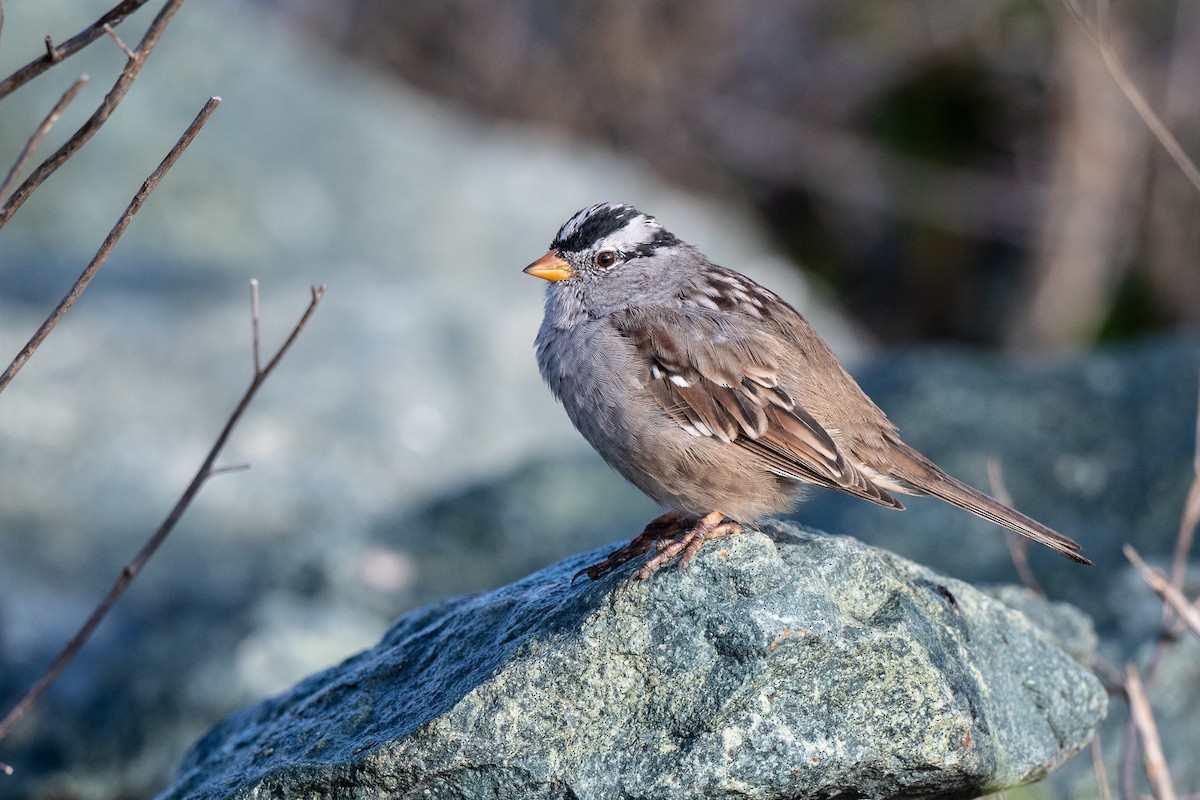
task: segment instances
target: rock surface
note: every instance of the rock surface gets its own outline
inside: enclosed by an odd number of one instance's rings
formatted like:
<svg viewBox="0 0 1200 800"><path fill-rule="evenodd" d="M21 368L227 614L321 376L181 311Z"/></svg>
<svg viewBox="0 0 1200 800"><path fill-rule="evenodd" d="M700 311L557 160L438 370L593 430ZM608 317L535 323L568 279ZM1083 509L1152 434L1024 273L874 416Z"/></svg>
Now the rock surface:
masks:
<svg viewBox="0 0 1200 800"><path fill-rule="evenodd" d="M645 582L624 582L632 565L596 583L569 583L572 574L603 551L577 556L494 592L446 601L402 617L377 646L303 682L289 692L227 718L197 745L165 799L288 796L578 797L589 798L975 796L1038 780L1083 747L1105 714L1106 696L1098 681L1021 613L965 585L873 547L780 524L708 545L688 570L666 569ZM1070 628L1081 621L1070 613L1057 615L1054 626Z"/></svg>

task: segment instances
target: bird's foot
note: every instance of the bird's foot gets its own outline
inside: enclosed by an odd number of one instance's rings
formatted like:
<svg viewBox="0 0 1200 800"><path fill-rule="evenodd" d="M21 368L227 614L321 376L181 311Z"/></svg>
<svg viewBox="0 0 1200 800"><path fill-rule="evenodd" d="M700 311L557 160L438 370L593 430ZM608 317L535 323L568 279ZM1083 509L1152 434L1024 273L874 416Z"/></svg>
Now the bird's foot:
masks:
<svg viewBox="0 0 1200 800"><path fill-rule="evenodd" d="M614 570L625 563L655 547L664 540L668 540L681 534L689 525L691 521L677 512L669 512L661 515L649 523L640 534L623 547L609 554L605 559L581 570L573 576L572 583L581 575L585 574L592 580L596 580Z"/></svg>
<svg viewBox="0 0 1200 800"><path fill-rule="evenodd" d="M702 518L688 530L668 539L659 540L656 544L658 553L651 558L635 573L634 577L639 580L644 580L673 558L679 557L678 569L686 569L706 541L739 532L741 527L736 521L727 519L722 512L714 511Z"/></svg>
<svg viewBox="0 0 1200 800"><path fill-rule="evenodd" d="M644 580L673 558L679 556L679 568L684 570L699 551L705 541L738 532L741 526L735 521L726 519L723 513L715 511L696 521L694 517L690 518L676 512L669 512L660 516L647 525L643 532L626 545L610 554L607 558L576 573L572 581L585 573L592 581L600 578L632 559L654 549L658 551L632 576L639 580Z"/></svg>

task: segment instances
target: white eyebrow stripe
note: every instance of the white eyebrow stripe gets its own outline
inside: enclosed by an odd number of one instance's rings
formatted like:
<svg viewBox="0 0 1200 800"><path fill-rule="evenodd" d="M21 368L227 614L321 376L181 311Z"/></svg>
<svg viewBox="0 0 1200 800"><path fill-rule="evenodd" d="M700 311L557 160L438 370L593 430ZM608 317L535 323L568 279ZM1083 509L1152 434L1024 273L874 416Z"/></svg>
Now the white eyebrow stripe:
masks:
<svg viewBox="0 0 1200 800"><path fill-rule="evenodd" d="M640 246L653 242L658 233L662 230L662 226L646 217L640 215L630 219L623 227L605 237L600 243L601 249L614 249L621 252L628 252L636 249Z"/></svg>

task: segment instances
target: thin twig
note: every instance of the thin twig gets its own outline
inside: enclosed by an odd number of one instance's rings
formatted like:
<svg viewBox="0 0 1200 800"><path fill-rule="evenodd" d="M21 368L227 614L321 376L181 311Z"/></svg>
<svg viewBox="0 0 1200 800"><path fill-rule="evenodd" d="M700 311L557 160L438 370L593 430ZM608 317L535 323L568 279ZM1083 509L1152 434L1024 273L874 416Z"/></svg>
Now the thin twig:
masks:
<svg viewBox="0 0 1200 800"><path fill-rule="evenodd" d="M1022 583L1025 587L1040 595L1046 595L1029 564L1028 555L1030 539L1005 531L1005 539L1011 559ZM1004 480L1002 467L998 459L989 456L986 463L990 486L993 497L1005 505L1012 506L1013 502Z"/></svg>
<svg viewBox="0 0 1200 800"><path fill-rule="evenodd" d="M1185 507L1177 537L1176 544L1172 560L1171 583L1178 589L1182 589L1185 579L1191 546L1198 526L1200 526L1200 473L1194 476L1185 501Z"/></svg>
<svg viewBox="0 0 1200 800"><path fill-rule="evenodd" d="M220 467L216 467L211 470L210 475L211 476L240 472L249 470L251 466L247 463L242 463Z"/></svg>
<svg viewBox="0 0 1200 800"><path fill-rule="evenodd" d="M1189 488L1180 522L1172 561L1171 582L1176 589L1182 590L1189 556L1196 529L1200 522L1200 395L1198 395L1195 437L1193 455L1193 478Z"/></svg>
<svg viewBox="0 0 1200 800"><path fill-rule="evenodd" d="M150 175L136 194L89 264L81 274L70 291L0 376L1 393L81 295L110 254L113 248L149 195L195 137L219 104L221 99L213 96L205 104L199 113L155 171Z"/></svg>
<svg viewBox="0 0 1200 800"><path fill-rule="evenodd" d="M1200 638L1200 612L1188 600L1180 590L1159 571L1150 568L1131 545L1127 544L1123 548L1124 554L1155 592L1196 635Z"/></svg>
<svg viewBox="0 0 1200 800"><path fill-rule="evenodd" d="M1182 591L1188 555L1200 513L1200 434L1200 397L1197 406L1197 425L1193 456L1193 479L1185 502L1173 556L1171 586ZM1170 647L1182 632L1181 626L1186 624L1183 615L1172 625L1172 606L1164 602L1159 633L1151 658L1145 669L1145 684L1152 687L1157 677L1159 668ZM1126 724L1120 755L1120 777L1122 798L1125 800L1134 796L1134 766L1135 724L1131 717ZM1200 607L1192 605L1192 609L1200 613Z"/></svg>
<svg viewBox="0 0 1200 800"><path fill-rule="evenodd" d="M1103 759L1103 752L1099 730L1094 735L1090 744L1092 768L1102 800L1112 800L1112 796L1107 773Z"/></svg>
<svg viewBox="0 0 1200 800"><path fill-rule="evenodd" d="M310 303L287 338L264 368L256 374L224 426L200 467L177 502L161 525L137 554L123 569L109 592L55 659L47 670L0 722L0 739L4 738L16 723L23 718L88 640L99 624L171 532L207 480L223 470L214 469L214 465L230 436L262 385L293 344L311 317L324 294L324 285L312 287Z"/></svg>
<svg viewBox="0 0 1200 800"><path fill-rule="evenodd" d="M1092 666L1098 675L1106 691L1110 694L1124 694L1124 684L1123 673L1100 654L1094 653L1092 659Z"/></svg>
<svg viewBox="0 0 1200 800"><path fill-rule="evenodd" d="M1113 48L1109 37L1108 4L1106 0L1100 0L1097 12L1098 22L1094 25L1090 23L1085 12L1078 6L1078 0L1063 0L1066 6L1081 28L1096 47L1114 81L1146 125L1179 168L1200 193L1200 169L1189 157L1124 69Z"/></svg>
<svg viewBox="0 0 1200 800"><path fill-rule="evenodd" d="M89 79L88 75L84 74L79 76L58 101L27 141L25 145L0 186L0 202L8 195L17 177L42 140L49 132L61 116L66 107L78 94Z"/></svg>
<svg viewBox="0 0 1200 800"><path fill-rule="evenodd" d="M1137 670L1131 664L1126 666L1126 692L1132 715L1142 742L1144 766L1157 800L1176 800L1176 796L1172 783L1168 765L1164 756L1157 728Z"/></svg>
<svg viewBox="0 0 1200 800"><path fill-rule="evenodd" d="M137 58L137 54L131 49L125 43L116 33L110 24L106 23L102 26L103 30L116 44L126 55L128 59L133 60Z"/></svg>
<svg viewBox="0 0 1200 800"><path fill-rule="evenodd" d="M253 367L256 374L260 371L260 348L259 325L259 284L257 279L251 279L251 314Z"/></svg>
<svg viewBox="0 0 1200 800"><path fill-rule="evenodd" d="M79 51L104 34L104 25L114 27L120 24L124 19L144 5L149 0L123 0L103 15L94 23L56 47L48 35L45 39L47 53L25 65L0 82L0 100L32 79Z"/></svg>
<svg viewBox="0 0 1200 800"><path fill-rule="evenodd" d="M103 125L123 98L143 67L166 27L184 0L167 0L144 35L133 58L129 61L100 105L88 120L56 151L37 167L0 207L0 227L7 223L13 214L46 179L88 142Z"/></svg>

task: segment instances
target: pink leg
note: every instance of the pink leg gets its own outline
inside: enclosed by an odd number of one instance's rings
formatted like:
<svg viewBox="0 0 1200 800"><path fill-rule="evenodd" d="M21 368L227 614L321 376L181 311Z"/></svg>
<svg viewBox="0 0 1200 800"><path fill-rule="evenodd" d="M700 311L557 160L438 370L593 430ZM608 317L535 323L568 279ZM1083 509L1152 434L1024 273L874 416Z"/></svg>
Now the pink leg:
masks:
<svg viewBox="0 0 1200 800"><path fill-rule="evenodd" d="M645 563L637 572L634 577L640 580L646 579L672 558L679 556L679 569L685 569L706 541L739 532L741 526L735 521L726 519L722 512L715 511L706 515L689 530L668 540L659 542L658 546L659 552Z"/></svg>
<svg viewBox="0 0 1200 800"><path fill-rule="evenodd" d="M691 521L678 512L668 512L651 521L640 534L625 546L609 554L607 558L576 573L572 578L572 582L584 573L592 580L596 580L634 558L646 552L663 540L677 536L690 525Z"/></svg>
<svg viewBox="0 0 1200 800"><path fill-rule="evenodd" d="M676 512L670 512L662 515L651 522L642 533L625 546L610 554L607 558L576 573L572 580L584 574L594 581L632 559L654 549L658 551L632 577L643 581L672 559L678 556L680 570L687 567L706 541L739 532L741 527L736 521L728 520L721 511L713 511L697 521Z"/></svg>

